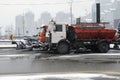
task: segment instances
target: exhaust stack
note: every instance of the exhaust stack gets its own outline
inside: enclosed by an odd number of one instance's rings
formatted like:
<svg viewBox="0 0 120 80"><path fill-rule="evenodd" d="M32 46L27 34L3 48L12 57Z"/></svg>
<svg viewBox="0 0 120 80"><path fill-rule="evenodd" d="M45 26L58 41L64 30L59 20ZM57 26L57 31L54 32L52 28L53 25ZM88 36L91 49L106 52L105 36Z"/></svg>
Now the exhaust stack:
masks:
<svg viewBox="0 0 120 80"><path fill-rule="evenodd" d="M96 23L100 23L101 22L100 19L100 3L96 3Z"/></svg>

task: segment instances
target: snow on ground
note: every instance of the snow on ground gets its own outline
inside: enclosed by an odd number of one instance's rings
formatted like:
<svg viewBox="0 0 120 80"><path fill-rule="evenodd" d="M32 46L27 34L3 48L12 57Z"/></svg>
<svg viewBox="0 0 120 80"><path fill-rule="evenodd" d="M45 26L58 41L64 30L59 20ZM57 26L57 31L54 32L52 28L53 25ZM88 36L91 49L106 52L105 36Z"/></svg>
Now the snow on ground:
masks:
<svg viewBox="0 0 120 80"><path fill-rule="evenodd" d="M100 78L102 80L103 79L110 80L108 79L113 80L111 79L116 80L120 80L120 77L116 76L115 76L104 74L100 73L102 74L88 73L64 73L60 74L56 73L52 74L46 74L48 73L44 74L39 74L35 73L37 74L29 74L15 75L7 75L3 76L5 75L0 76L0 80L53 80L51 79L56 80L95 80L96 78Z"/></svg>
<svg viewBox="0 0 120 80"><path fill-rule="evenodd" d="M17 46L15 45L0 45L0 48L15 48Z"/></svg>
<svg viewBox="0 0 120 80"><path fill-rule="evenodd" d="M10 40L6 40L8 39L4 40L0 40L0 48L7 48L16 47L16 45L11 43L13 42Z"/></svg>

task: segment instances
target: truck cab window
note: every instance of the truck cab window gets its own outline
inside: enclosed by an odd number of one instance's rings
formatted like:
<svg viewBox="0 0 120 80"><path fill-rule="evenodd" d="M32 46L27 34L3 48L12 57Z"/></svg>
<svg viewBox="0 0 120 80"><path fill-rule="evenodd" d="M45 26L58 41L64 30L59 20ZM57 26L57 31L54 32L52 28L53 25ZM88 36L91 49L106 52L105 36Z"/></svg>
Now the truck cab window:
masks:
<svg viewBox="0 0 120 80"><path fill-rule="evenodd" d="M61 33L62 29L62 25L56 25L56 27L55 31L60 31Z"/></svg>

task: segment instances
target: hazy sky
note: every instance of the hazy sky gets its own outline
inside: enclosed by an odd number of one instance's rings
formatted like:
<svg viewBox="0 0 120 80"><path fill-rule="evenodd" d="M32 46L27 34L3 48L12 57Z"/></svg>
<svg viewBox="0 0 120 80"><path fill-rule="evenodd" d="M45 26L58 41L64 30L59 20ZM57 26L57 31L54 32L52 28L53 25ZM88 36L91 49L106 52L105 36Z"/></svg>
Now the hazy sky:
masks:
<svg viewBox="0 0 120 80"><path fill-rule="evenodd" d="M8 25L12 25L11 24L15 25L15 16L21 14L25 13L29 11L32 11L35 15L35 20L37 20L40 16L41 13L45 11L46 11L50 12L53 17L54 17L56 13L60 11L64 11L65 13L69 13L70 11L70 4L68 2L72 1L70 0L0 0L0 26ZM89 12L91 11L91 4L95 1L93 0L73 0L73 13L75 17L83 16ZM55 4L56 3L58 4ZM36 4L38 5L35 5Z"/></svg>

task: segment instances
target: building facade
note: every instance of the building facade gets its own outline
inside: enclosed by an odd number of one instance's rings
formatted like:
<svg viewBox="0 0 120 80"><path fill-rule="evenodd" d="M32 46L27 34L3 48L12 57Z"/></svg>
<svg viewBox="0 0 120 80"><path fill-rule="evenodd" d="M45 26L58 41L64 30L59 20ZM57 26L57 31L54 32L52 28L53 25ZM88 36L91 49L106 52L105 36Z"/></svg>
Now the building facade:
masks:
<svg viewBox="0 0 120 80"><path fill-rule="evenodd" d="M16 16L15 24L16 26L16 36L32 36L36 34L36 30L34 18L34 14L32 12L29 12L25 13L26 14Z"/></svg>
<svg viewBox="0 0 120 80"><path fill-rule="evenodd" d="M34 35L36 30L34 18L34 14L32 12L28 12L24 14L24 21L22 22L24 22L23 26L24 24L24 28L23 32L25 36L33 36Z"/></svg>
<svg viewBox="0 0 120 80"><path fill-rule="evenodd" d="M17 17L16 15L15 24L16 25L15 34L17 36L23 36L24 35L23 32L23 16L22 15L18 15Z"/></svg>

